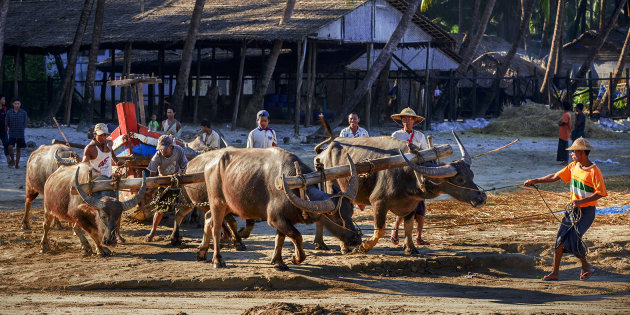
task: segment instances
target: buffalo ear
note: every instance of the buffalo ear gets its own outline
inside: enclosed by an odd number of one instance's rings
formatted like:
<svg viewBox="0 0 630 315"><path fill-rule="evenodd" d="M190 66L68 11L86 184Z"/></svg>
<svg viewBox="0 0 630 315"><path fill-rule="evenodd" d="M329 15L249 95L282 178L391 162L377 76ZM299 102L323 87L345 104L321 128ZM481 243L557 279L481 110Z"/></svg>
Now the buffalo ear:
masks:
<svg viewBox="0 0 630 315"><path fill-rule="evenodd" d="M99 211L97 208L93 207L88 204L82 203L84 204L80 204L77 208L79 211L80 212L86 215L93 215L93 214L96 209L97 213Z"/></svg>

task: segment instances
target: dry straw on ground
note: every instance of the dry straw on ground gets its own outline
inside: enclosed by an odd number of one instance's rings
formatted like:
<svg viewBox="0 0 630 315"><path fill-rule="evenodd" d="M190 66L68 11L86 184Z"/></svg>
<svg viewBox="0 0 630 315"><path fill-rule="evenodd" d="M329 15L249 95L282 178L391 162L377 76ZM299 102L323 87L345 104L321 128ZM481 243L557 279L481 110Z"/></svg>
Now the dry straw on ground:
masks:
<svg viewBox="0 0 630 315"><path fill-rule="evenodd" d="M512 106L506 107L501 115L494 121L484 128L478 130L470 131L485 134L508 135L535 137L557 137L558 133L558 124L563 112L560 110L553 110L547 109L545 105L531 102L518 107ZM585 133L588 138L616 138L627 137L627 135L605 130L598 127L591 121L587 118ZM572 122L575 122L575 114L572 113Z"/></svg>

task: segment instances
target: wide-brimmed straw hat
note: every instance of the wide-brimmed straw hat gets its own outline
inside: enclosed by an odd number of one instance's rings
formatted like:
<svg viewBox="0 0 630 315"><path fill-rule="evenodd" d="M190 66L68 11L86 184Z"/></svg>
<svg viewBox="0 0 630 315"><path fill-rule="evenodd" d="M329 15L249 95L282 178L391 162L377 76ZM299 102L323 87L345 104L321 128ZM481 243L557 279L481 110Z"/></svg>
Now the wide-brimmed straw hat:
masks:
<svg viewBox="0 0 630 315"><path fill-rule="evenodd" d="M587 140L582 137L581 137L577 139L576 139L570 147L565 150L567 150L571 151L582 150L586 150L590 151L591 150L595 150L595 148L591 146L589 142Z"/></svg>
<svg viewBox="0 0 630 315"><path fill-rule="evenodd" d="M425 118L416 114L415 111L408 107L402 110L399 114L395 114L391 115L391 118L395 120L402 120L403 117L413 117L417 122L421 122L425 120Z"/></svg>

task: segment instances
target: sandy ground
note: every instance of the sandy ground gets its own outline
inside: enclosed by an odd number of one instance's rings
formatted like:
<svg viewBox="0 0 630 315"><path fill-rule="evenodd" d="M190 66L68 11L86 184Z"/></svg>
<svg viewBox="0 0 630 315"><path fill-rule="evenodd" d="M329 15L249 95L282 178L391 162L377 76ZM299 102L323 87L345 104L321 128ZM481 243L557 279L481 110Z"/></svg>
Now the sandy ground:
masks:
<svg viewBox="0 0 630 315"><path fill-rule="evenodd" d="M596 273L588 282L578 281L579 265L574 257L564 258L559 282L543 282L536 278L549 272L557 224L535 192L515 189L490 192L487 206L474 209L446 198L430 201L424 237L431 245L419 248L421 255L407 256L386 237L368 254L341 255L336 241L326 236L331 251L316 251L311 242L315 225L297 226L304 236L307 259L303 265L289 265L290 271L278 272L269 264L275 232L264 222L258 223L251 237L245 241L247 251L237 251L226 244L223 254L229 268L218 271L209 263L195 261L195 251L201 239L202 229L194 223L183 226L184 244L176 249L168 245L171 220L165 220L154 243L143 243L143 237L150 228L148 224L124 221L121 230L127 242L114 248L114 257L81 256L78 241L68 228L51 232L52 252L39 254L42 214L42 197L36 200L31 220L33 230L20 231L24 192L24 169L8 169L3 163L0 169L0 211L0 313L80 313L205 314L209 313L238 314L250 309L252 314L331 313L379 314L388 313L604 313L621 314L630 312L630 214L600 215L586 236ZM543 176L560 168L555 161L556 138L524 138L508 149L472 160L476 183L487 189L519 184L526 178ZM609 141L595 138L591 143L599 149L590 155L593 160L612 160L620 164L598 163L605 177L622 185L611 185L610 196L600 201L600 207L628 205L630 169L630 139ZM514 138L476 135L467 132L459 132L467 149L474 155L509 143ZM355 219L367 236L371 234L371 212L356 210ZM293 144L282 146L298 154L312 164L312 145ZM552 194L544 194L552 210L562 210L568 199ZM48 143L53 131L36 131L32 138L37 144ZM456 144L449 133L430 133L438 144ZM68 131L71 142L85 141L83 135ZM287 242L284 247L285 261L293 253L293 246ZM234 142L246 131L237 131L226 136ZM550 190L566 192L566 186L551 185ZM289 134L291 126L278 126L277 131ZM519 214L545 214L522 219Z"/></svg>

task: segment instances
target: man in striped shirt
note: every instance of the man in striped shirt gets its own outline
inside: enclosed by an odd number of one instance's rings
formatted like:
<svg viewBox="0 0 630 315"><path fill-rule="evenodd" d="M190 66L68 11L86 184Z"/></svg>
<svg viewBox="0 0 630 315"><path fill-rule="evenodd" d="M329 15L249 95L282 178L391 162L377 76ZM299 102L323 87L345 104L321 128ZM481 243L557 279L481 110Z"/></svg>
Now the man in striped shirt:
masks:
<svg viewBox="0 0 630 315"><path fill-rule="evenodd" d="M546 183L561 180L570 185L572 210L566 212L556 238L553 266L552 272L541 279L545 281L558 280L559 266L564 252L571 253L579 259L582 265L579 280L586 280L590 278L594 271L593 267L586 259L587 250L582 238L584 234L594 221L596 209L597 200L608 195L607 194L602 174L598 167L588 159L589 153L594 149L586 139L579 137L567 150L572 152L572 162L559 171L540 178L530 179L524 182L524 186L531 186L540 183Z"/></svg>

